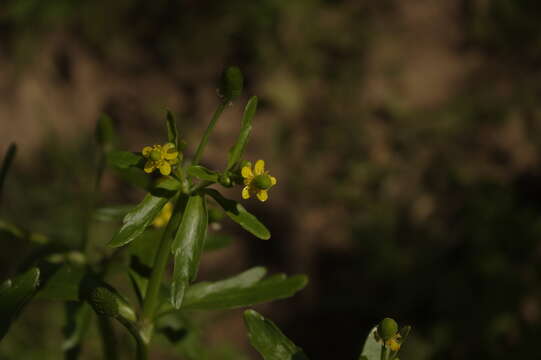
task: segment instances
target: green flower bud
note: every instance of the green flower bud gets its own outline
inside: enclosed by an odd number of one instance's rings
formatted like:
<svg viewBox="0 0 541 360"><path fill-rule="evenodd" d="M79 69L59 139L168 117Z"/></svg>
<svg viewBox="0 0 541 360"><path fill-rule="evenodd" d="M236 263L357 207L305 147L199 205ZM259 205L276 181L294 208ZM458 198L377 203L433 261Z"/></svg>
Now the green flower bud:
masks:
<svg viewBox="0 0 541 360"><path fill-rule="evenodd" d="M220 80L219 95L225 103L232 101L241 95L243 88L243 77L242 73L238 67L233 66L228 68L223 72Z"/></svg>
<svg viewBox="0 0 541 360"><path fill-rule="evenodd" d="M117 295L107 288L102 286L98 286L91 290L88 296L88 301L94 310L98 315L106 316L115 317L119 315L119 306L117 300Z"/></svg>
<svg viewBox="0 0 541 360"><path fill-rule="evenodd" d="M160 160L162 156L161 152L157 150L152 150L150 154L150 158L155 161L156 161Z"/></svg>
<svg viewBox="0 0 541 360"><path fill-rule="evenodd" d="M270 176L266 174L261 174L263 175L258 175L254 177L253 181L253 185L255 185L258 189L265 190L269 189L272 185L272 182Z"/></svg>
<svg viewBox="0 0 541 360"><path fill-rule="evenodd" d="M386 318L382 320L378 326L377 331L379 336L385 341L386 341L392 338L398 331L398 326L395 320L394 320L390 318Z"/></svg>
<svg viewBox="0 0 541 360"><path fill-rule="evenodd" d="M220 174L219 178L218 179L219 183L225 187L231 187L232 183L231 182L231 178L226 174Z"/></svg>

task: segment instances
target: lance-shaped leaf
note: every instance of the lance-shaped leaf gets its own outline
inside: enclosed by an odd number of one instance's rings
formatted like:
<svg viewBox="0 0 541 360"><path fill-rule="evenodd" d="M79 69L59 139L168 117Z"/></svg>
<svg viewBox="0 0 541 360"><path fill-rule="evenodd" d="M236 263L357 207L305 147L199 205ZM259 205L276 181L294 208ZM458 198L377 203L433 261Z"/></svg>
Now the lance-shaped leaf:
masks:
<svg viewBox="0 0 541 360"><path fill-rule="evenodd" d="M190 287L187 292L185 300L182 306L183 309L197 310L224 309L231 309L249 306L261 303L293 296L294 294L305 287L307 283L307 277L303 275L298 275L287 278L284 274L277 274L261 281L265 273L264 268L255 268L239 275L235 277L214 283L198 283Z"/></svg>
<svg viewBox="0 0 541 360"><path fill-rule="evenodd" d="M228 199L224 197L217 191L213 189L205 189L204 191L218 202L218 203L224 210L229 217L250 233L259 238L265 240L269 239L271 235L269 231L255 216L250 213L239 203L233 200Z"/></svg>
<svg viewBox="0 0 541 360"><path fill-rule="evenodd" d="M118 233L113 238L108 245L114 247L122 246L129 243L142 234L145 229L153 220L168 201L168 199L163 197L157 197L150 194L147 194L143 200L131 211L124 217L122 226Z"/></svg>
<svg viewBox="0 0 541 360"><path fill-rule="evenodd" d="M281 330L271 321L265 318L254 310L248 310L244 312L245 325L248 329L248 336L251 344L261 355L266 360L306 360L308 359L301 348L297 346L281 332Z"/></svg>
<svg viewBox="0 0 541 360"><path fill-rule="evenodd" d="M189 197L179 228L173 241L171 250L174 256L174 265L171 302L176 309L180 308L183 300L185 291L189 283L195 280L198 270L200 257L204 246L208 223L208 217L205 197L201 194L194 194Z"/></svg>
<svg viewBox="0 0 541 360"><path fill-rule="evenodd" d="M194 165L196 166L191 166L187 168L187 173L192 176L202 180L208 181L217 182L219 177L218 173L199 165Z"/></svg>
<svg viewBox="0 0 541 360"><path fill-rule="evenodd" d="M9 279L0 285L0 340L5 336L11 324L17 317L24 306L28 303L35 293L39 284L40 272L38 268L32 268L23 274L11 279Z"/></svg>
<svg viewBox="0 0 541 360"><path fill-rule="evenodd" d="M112 151L107 154L107 161L109 165L115 167L119 169L125 169L136 166L143 167L145 162L145 158L139 153L130 152L126 151Z"/></svg>
<svg viewBox="0 0 541 360"><path fill-rule="evenodd" d="M255 114L257 108L258 98L254 95L248 102L245 108L242 120L241 129L240 133L234 146L230 149L228 159L226 170L230 170L240 159L249 137L252 127L252 121Z"/></svg>

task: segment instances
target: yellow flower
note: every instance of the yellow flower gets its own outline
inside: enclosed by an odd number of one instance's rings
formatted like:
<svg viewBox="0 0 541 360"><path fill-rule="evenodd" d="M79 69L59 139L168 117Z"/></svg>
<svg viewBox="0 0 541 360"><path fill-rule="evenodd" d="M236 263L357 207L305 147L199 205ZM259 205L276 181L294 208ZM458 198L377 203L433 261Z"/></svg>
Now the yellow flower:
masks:
<svg viewBox="0 0 541 360"><path fill-rule="evenodd" d="M259 200L263 202L268 199L268 195L267 190L274 186L277 182L276 178L269 175L267 171L265 171L265 164L263 160L258 160L255 164L253 171L250 165L244 166L241 171L241 174L244 179L244 184L245 186L242 191L242 198L247 199L255 194Z"/></svg>
<svg viewBox="0 0 541 360"><path fill-rule="evenodd" d="M156 227L162 227L167 224L171 217L172 216L173 206L170 202L169 202L164 205L164 206L160 212L154 219L152 225Z"/></svg>
<svg viewBox="0 0 541 360"><path fill-rule="evenodd" d="M401 335L397 334L393 336L393 337L386 341L385 342L386 347L390 349L391 351L396 352L400 349L401 345L400 340L400 336Z"/></svg>
<svg viewBox="0 0 541 360"><path fill-rule="evenodd" d="M143 156L148 159L144 167L144 171L147 173L151 173L155 170L158 169L162 175L166 176L171 173L171 166L178 163L180 158L182 154L181 154L175 149L175 145L171 143L167 143L162 146L162 145L145 146L142 151Z"/></svg>

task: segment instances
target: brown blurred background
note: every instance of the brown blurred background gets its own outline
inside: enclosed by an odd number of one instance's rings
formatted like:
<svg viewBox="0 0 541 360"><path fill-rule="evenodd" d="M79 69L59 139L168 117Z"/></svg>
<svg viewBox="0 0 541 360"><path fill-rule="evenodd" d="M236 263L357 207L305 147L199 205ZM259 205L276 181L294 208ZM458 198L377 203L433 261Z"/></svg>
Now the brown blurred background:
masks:
<svg viewBox="0 0 541 360"><path fill-rule="evenodd" d="M115 122L122 148L138 152L142 146L162 141L165 108L174 112L191 154L218 102L215 84L222 68L233 64L241 67L246 79L245 95L228 109L218 124L203 160L207 166L221 169L226 152L236 137L244 104L250 95L259 95L260 103L246 157L251 160L262 158L279 182L266 204L246 203L271 228L273 239L264 243L224 223L237 239L231 247L208 255L203 264L201 279L219 279L255 265L266 265L272 272L307 273L311 284L296 297L257 308L277 322L311 359L356 359L368 330L386 315L414 327L401 359L501 359L535 357L540 332L541 140L541 22L541 5L535 0L383 1L345 0L171 1L115 0L4 0L0 6L0 155L15 140L20 151L9 179L1 216L68 241L78 235L83 200L92 170L91 152L95 122L101 113L108 113ZM62 313L52 303L31 306L0 349L0 359L60 359ZM248 347L240 311L207 315L204 341L212 346L208 359L258 358ZM142 194L106 172L100 204L136 203ZM4 243L0 256L0 276L12 273L28 250L27 244ZM103 247L114 228L95 231L95 247ZM181 356L159 343L155 358L172 359ZM59 317L51 324L42 310L58 311ZM239 188L228 193L239 200ZM100 358L87 351L87 359Z"/></svg>

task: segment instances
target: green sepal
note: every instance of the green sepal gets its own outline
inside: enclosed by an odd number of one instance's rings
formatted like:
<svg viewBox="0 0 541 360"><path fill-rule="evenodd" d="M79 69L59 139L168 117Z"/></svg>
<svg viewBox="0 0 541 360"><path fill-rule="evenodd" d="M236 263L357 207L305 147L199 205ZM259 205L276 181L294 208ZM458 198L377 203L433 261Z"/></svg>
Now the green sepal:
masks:
<svg viewBox="0 0 541 360"><path fill-rule="evenodd" d="M196 165L194 166L188 166L187 171L188 175L198 178L198 179L207 181L216 182L218 181L219 175L218 173L211 170L200 165Z"/></svg>
<svg viewBox="0 0 541 360"><path fill-rule="evenodd" d="M272 321L265 318L255 311L251 309L244 312L244 318L246 326L248 330L248 336L251 344L261 355L266 360L306 360L308 359L301 348L296 345L282 333L282 332Z"/></svg>
<svg viewBox="0 0 541 360"><path fill-rule="evenodd" d="M252 127L252 121L257 109L258 100L257 96L253 96L248 102L245 108L242 120L240 133L234 145L229 152L227 165L226 169L228 170L232 169L235 165L239 161L241 157L248 140Z"/></svg>
<svg viewBox="0 0 541 360"><path fill-rule="evenodd" d="M208 216L206 204L206 198L201 194L193 194L188 199L181 222L172 244L171 250L174 257L174 266L172 287L171 302L176 309L180 308L183 300L185 291L189 283L195 280L198 270L200 258L203 249L207 231L208 223Z"/></svg>
<svg viewBox="0 0 541 360"><path fill-rule="evenodd" d="M253 215L246 210L243 205L233 200L228 199L222 196L217 190L211 189L206 189L203 191L213 198L224 210L228 217L237 223L248 232L261 239L266 240L270 239L271 235L268 229Z"/></svg>
<svg viewBox="0 0 541 360"><path fill-rule="evenodd" d="M147 194L143 200L124 217L122 226L119 231L108 244L110 247L117 247L125 245L132 241L142 234L145 229L154 219L169 200L169 199L161 197L157 197L150 194Z"/></svg>
<svg viewBox="0 0 541 360"><path fill-rule="evenodd" d="M12 279L8 279L0 285L0 340L4 337L13 321L15 321L18 316L25 305L29 302L36 292L39 285L40 275L40 270L37 268L32 268L23 274L19 275Z"/></svg>

